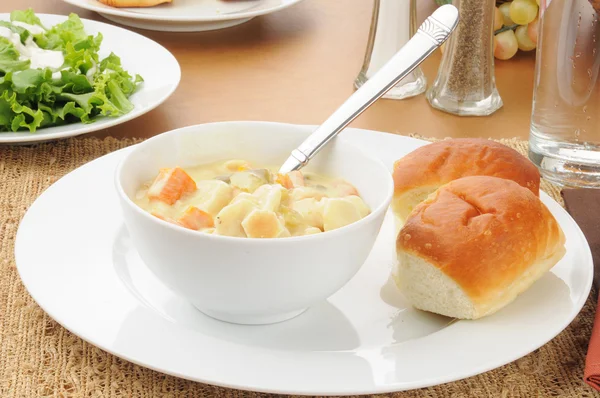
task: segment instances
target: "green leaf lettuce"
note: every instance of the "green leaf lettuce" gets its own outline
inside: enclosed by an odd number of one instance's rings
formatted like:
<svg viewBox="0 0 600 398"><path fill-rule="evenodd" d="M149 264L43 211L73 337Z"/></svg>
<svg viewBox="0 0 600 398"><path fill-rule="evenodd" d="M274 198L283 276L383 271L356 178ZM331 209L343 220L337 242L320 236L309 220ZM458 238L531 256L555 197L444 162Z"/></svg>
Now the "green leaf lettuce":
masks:
<svg viewBox="0 0 600 398"><path fill-rule="evenodd" d="M59 70L43 69L31 69L29 61L20 56L18 49L7 39L0 37L0 132L26 130L33 132L40 128L78 122L92 123L97 116L118 117L131 111L134 107L129 98L139 87L143 80L139 75L132 76L122 67L120 58L112 53L101 60L99 54L103 38L101 34L88 35L82 22L76 14L72 14L62 23L46 29L32 10L12 11L10 21L0 21L0 25L19 35L21 43L26 44L32 40L43 49L63 52L64 64ZM26 29L12 24L15 21L41 26L46 30L44 33L32 35Z"/></svg>

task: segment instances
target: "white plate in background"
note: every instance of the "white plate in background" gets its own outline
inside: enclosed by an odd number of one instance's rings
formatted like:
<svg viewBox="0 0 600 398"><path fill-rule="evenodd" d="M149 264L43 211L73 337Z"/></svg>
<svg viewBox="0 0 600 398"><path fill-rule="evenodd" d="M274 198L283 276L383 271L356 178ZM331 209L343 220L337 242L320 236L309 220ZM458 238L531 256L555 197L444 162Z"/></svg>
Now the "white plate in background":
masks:
<svg viewBox="0 0 600 398"><path fill-rule="evenodd" d="M174 0L170 3L149 7L121 8L108 6L96 0L63 0L68 3L85 9L97 12L111 21L137 28L162 31L183 32L212 30L225 28L237 25L248 21L254 17L271 13L281 10L297 3L302 0Z"/></svg>
<svg viewBox="0 0 600 398"><path fill-rule="evenodd" d="M26 287L38 304L64 327L89 342L122 358L155 370L196 381L240 389L279 393L318 395L346 395L380 393L426 387L469 377L509 363L535 350L556 336L574 319L586 301L592 284L593 268L590 249L579 227L563 208L543 192L541 197L566 234L566 255L558 264L512 303L495 314L476 321L453 321L448 318L416 310L408 305L389 278L395 251L395 229L393 217L389 212L370 257L352 280L333 296L294 319L279 324L260 326L247 326L224 323L205 316L165 287L146 267L132 246L123 223L114 183L113 170L129 149L124 149L90 162L61 179L42 194L29 209L18 230L15 249L17 268ZM427 142L406 137L356 129L345 129L342 136L382 159L391 169L394 161ZM257 121L251 128L261 129L263 124Z"/></svg>
<svg viewBox="0 0 600 398"><path fill-rule="evenodd" d="M86 32L91 35L102 33L103 39L99 54L101 60L112 52L120 57L123 68L133 76L138 73L144 80L138 91L129 98L134 106L133 110L126 114L115 118L111 117L96 117L94 122L89 124L77 123L39 129L32 133L27 130L15 132L0 132L0 143L18 144L40 142L71 137L100 130L120 124L136 118L152 110L164 102L176 90L181 78L181 72L179 64L173 55L161 45L137 33L105 23L82 19ZM46 14L36 14L47 28L65 21L67 16ZM10 14L0 14L0 20L10 21Z"/></svg>

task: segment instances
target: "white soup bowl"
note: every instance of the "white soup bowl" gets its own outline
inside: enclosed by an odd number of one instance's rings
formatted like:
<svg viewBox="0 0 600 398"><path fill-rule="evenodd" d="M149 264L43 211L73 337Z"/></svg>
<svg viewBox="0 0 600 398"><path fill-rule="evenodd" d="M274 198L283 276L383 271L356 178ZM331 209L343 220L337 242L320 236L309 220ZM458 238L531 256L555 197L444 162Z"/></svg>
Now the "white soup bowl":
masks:
<svg viewBox="0 0 600 398"><path fill-rule="evenodd" d="M160 168L180 166L184 167L231 159L245 159L257 165L280 165L287 157L311 132L306 126L261 122L222 122L186 127L156 136L132 148L117 168L116 183L126 226L136 250L149 268L162 282L205 314L223 321L245 324L267 324L290 319L336 292L354 276L365 261L374 244L393 194L393 182L389 171L379 160L368 155L341 138L334 139L307 165L306 169L347 180L356 187L371 211L368 216L352 224L335 230L309 236L268 239L254 239L211 235L173 225L149 214L133 202L137 189L157 175Z"/></svg>

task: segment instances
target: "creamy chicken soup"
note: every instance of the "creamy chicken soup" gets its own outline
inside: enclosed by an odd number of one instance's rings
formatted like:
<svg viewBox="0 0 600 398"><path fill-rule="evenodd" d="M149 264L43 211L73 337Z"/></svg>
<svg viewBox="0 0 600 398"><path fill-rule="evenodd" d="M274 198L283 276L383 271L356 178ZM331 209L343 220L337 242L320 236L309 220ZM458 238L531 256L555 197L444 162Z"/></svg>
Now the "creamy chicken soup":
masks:
<svg viewBox="0 0 600 398"><path fill-rule="evenodd" d="M333 230L357 221L369 214L370 210L362 199L354 186L344 180L304 171L295 171L285 175L277 174L273 168L260 168L243 160L229 160L194 167L162 169L157 177L142 186L136 194L135 201L140 207L157 217L183 227L211 234L236 237L271 238L308 235Z"/></svg>

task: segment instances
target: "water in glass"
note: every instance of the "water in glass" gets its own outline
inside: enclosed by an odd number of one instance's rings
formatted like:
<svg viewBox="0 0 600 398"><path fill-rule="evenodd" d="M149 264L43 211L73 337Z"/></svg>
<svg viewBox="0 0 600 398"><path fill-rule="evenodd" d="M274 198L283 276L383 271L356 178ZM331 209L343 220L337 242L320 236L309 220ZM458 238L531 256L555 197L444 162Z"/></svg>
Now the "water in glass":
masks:
<svg viewBox="0 0 600 398"><path fill-rule="evenodd" d="M533 106L530 137L530 159L537 164L545 178L560 185L600 188L600 29L599 14L588 0L542 0L540 7L540 26L537 55Z"/></svg>

